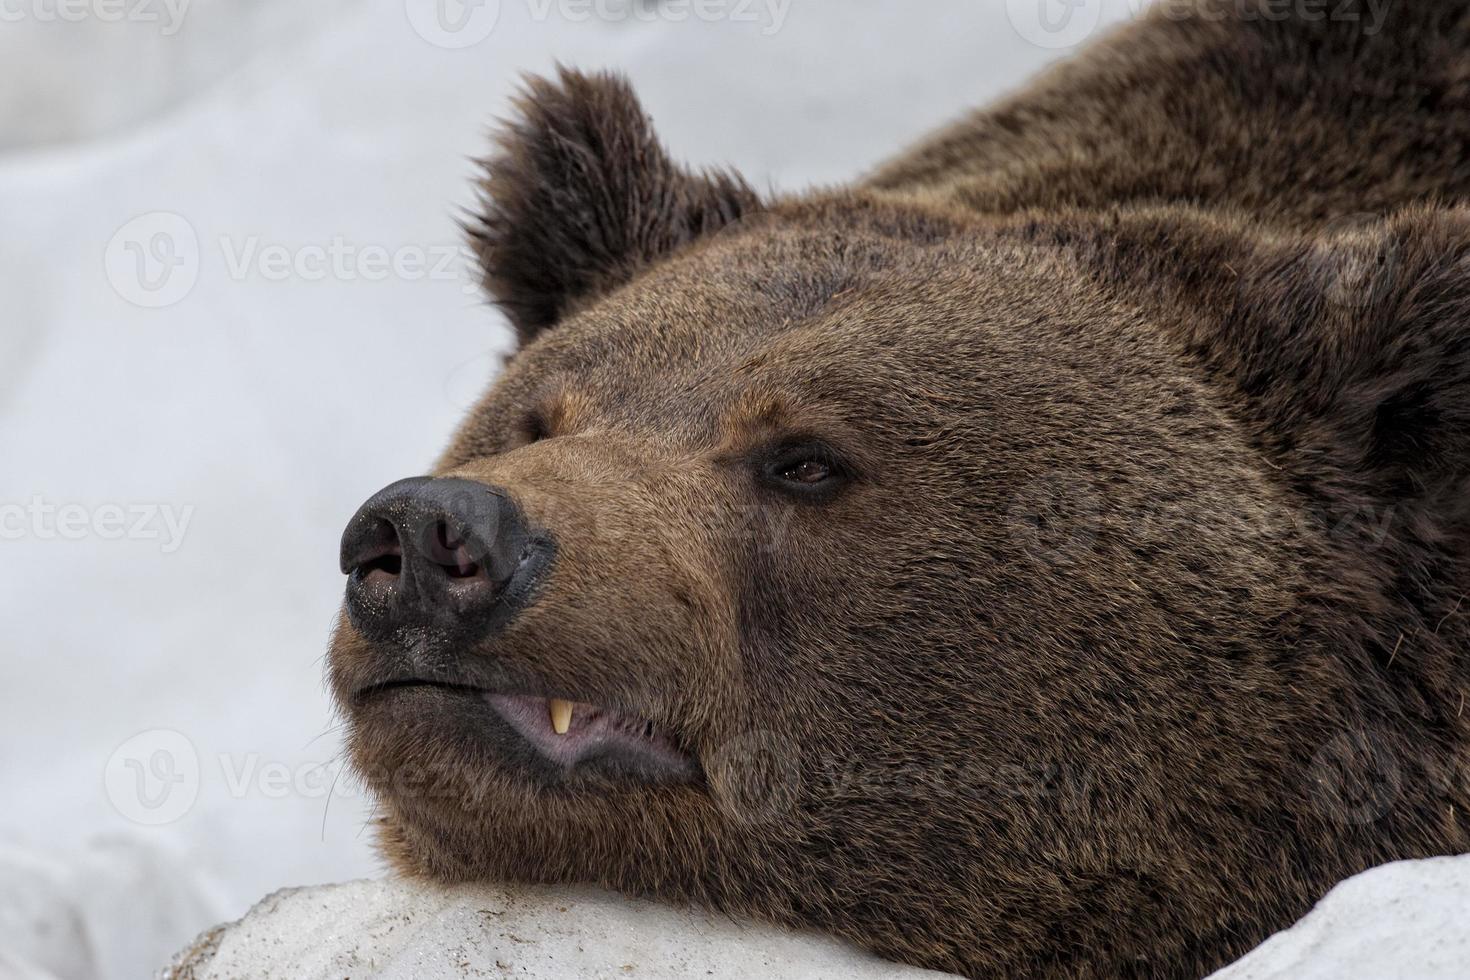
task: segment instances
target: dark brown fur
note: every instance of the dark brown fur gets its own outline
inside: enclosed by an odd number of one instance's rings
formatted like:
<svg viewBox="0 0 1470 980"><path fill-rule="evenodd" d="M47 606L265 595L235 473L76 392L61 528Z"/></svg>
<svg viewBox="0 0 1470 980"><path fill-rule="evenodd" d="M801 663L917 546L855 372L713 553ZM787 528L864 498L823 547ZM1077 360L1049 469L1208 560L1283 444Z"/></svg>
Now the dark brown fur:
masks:
<svg viewBox="0 0 1470 980"><path fill-rule="evenodd" d="M532 84L489 167L476 239L488 284L525 342L435 470L506 487L558 542L557 564L539 599L492 640L468 650L381 649L343 625L332 652L332 682L348 713L353 759L381 799L383 848L403 871L443 878L586 882L832 932L898 960L978 976L1201 976L1300 917L1337 880L1384 861L1470 850L1470 546L1470 211L1470 23L1465 2L1400 2L1371 36L1360 21L1238 18L1238 3L1207 3L1204 16L1148 16L1006 102L960 123L851 189L758 203L738 177L693 175L671 164L621 80L570 73ZM524 777L466 699L427 688L364 703L352 693L404 663L459 681L623 706L658 723L697 754L705 777L696 786ZM855 478L828 501L794 501L753 479L751 463L776 438L820 435L851 458Z"/></svg>

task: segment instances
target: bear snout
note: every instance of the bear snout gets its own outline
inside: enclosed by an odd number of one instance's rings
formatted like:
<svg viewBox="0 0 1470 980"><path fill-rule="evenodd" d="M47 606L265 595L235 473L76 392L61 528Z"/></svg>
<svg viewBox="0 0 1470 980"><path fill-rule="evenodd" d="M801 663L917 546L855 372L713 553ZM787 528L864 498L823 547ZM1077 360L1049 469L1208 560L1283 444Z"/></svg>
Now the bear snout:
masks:
<svg viewBox="0 0 1470 980"><path fill-rule="evenodd" d="M415 634L456 643L476 642L497 630L533 599L534 586L541 579L555 551L550 534L532 529L514 498L505 489L467 479L415 477L395 482L371 497L349 521L341 542L340 565L348 579L345 604L350 623L368 638L381 640Z"/></svg>

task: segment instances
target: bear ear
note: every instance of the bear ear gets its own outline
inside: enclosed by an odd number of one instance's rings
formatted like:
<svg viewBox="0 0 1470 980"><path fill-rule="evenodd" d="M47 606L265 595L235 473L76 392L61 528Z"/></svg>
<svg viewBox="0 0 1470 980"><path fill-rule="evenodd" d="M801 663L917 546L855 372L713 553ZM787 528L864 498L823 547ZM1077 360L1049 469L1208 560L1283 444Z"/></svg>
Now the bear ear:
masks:
<svg viewBox="0 0 1470 980"><path fill-rule="evenodd" d="M626 79L612 74L589 75L561 68L555 81L531 76L515 104L519 116L502 128L491 156L482 162L478 207L465 228L478 259L484 290L510 317L522 346L581 304L623 284L645 266L693 240L734 221L760 206L757 196L737 174L721 172L692 173L676 165L660 143Z"/></svg>
<svg viewBox="0 0 1470 980"><path fill-rule="evenodd" d="M1160 214L1123 218L1082 251L1107 280L1122 289L1145 288L1177 312L1169 329L1210 380L1222 386L1228 404L1277 469L1290 475L1294 486L1318 496L1364 495L1411 514L1422 532L1470 517L1463 489L1470 483L1470 210L1414 207L1385 217L1355 216L1308 235L1266 234L1250 227Z"/></svg>
<svg viewBox="0 0 1470 980"><path fill-rule="evenodd" d="M1226 368L1271 424L1273 438L1304 449L1320 436L1324 453L1389 496L1424 492L1470 476L1470 212L1415 209L1384 218L1365 215L1341 220L1305 241L1259 248L1236 282L1226 324L1229 347L1215 352L1215 365Z"/></svg>

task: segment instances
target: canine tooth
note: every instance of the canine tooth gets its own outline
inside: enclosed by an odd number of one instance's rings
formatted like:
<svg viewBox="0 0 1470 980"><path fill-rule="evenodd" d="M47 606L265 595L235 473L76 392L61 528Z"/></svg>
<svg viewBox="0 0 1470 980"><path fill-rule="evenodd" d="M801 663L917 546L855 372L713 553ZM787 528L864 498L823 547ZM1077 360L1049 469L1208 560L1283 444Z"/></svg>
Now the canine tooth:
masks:
<svg viewBox="0 0 1470 980"><path fill-rule="evenodd" d="M552 727L556 734L565 734L569 729L573 713L573 705L570 701L554 698L548 700Z"/></svg>

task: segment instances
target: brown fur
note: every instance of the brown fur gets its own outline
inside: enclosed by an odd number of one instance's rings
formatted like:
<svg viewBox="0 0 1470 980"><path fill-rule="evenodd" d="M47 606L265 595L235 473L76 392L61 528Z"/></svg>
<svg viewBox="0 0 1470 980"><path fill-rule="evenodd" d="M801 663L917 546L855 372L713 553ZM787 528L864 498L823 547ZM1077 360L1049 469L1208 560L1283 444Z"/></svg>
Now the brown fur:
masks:
<svg viewBox="0 0 1470 980"><path fill-rule="evenodd" d="M1470 566L1470 210L1470 23L1465 2L1395 2L1375 35L1360 21L1239 18L1239 4L1209 2L1198 17L1149 15L1005 103L963 121L853 188L758 203L738 177L692 175L669 163L623 81L572 73L533 83L492 160L476 235L487 283L526 340L435 469L507 488L558 544L556 564L535 604L473 650L375 646L344 624L330 660L355 762L379 797L384 851L408 874L586 882L832 932L899 960L976 976L1199 977L1301 916L1335 881L1383 861L1470 850ZM699 757L699 783L660 785L588 777L530 778L504 756L479 703L431 687L365 702L353 693L398 669L474 685L620 705L656 722ZM820 436L848 458L853 479L828 499L799 501L756 480L751 466L775 440Z"/></svg>

